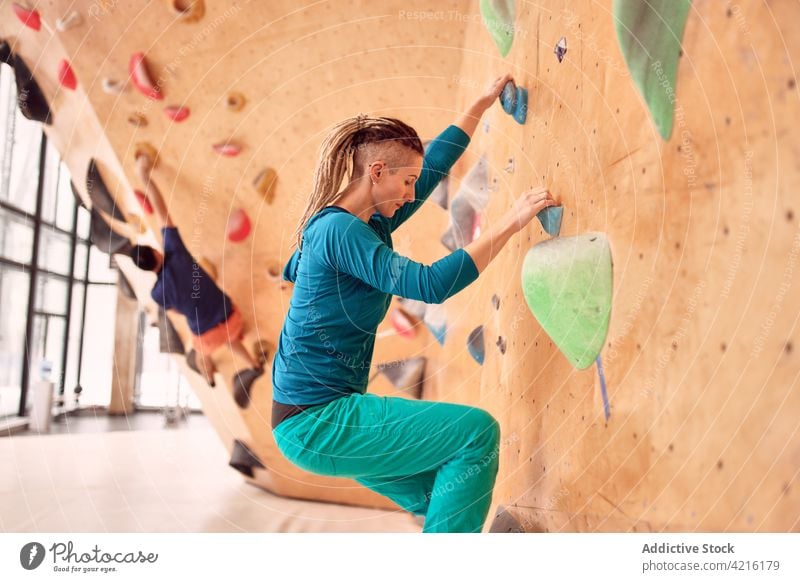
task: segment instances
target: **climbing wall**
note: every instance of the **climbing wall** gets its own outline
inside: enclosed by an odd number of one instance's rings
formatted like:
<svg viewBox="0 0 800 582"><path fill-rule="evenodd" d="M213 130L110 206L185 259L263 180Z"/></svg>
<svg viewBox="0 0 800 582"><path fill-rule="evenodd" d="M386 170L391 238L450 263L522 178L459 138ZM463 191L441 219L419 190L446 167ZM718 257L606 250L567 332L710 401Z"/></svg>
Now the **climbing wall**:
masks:
<svg viewBox="0 0 800 582"><path fill-rule="evenodd" d="M800 140L786 122L800 113L794 68L800 56L800 37L790 24L798 6L790 1L736 3L694 0L689 10L678 67L674 122L670 139L664 140L635 84L617 43L612 2L546 2L517 3L513 45L504 59L485 30L469 30L461 73L465 85L507 68L529 92L527 119L522 127L496 106L489 118L489 126L471 145L472 155L488 155L491 181L499 183L484 213L484 221L498 218L519 191L543 183L564 206L561 238L596 232L607 236L613 259L613 295L608 336L600 354L610 402L610 417L605 418L597 365L580 370L553 342L525 303L520 275L529 249L550 238L536 221L513 240L474 286L447 304L457 327L432 371L438 398L471 402L487 408L502 422L503 434L493 516L495 531L695 530L784 531L800 529L800 457L797 341L799 224L793 192L800 179ZM486 359L481 367L464 353L470 330L484 325ZM566 245L560 263L569 270L580 254ZM557 46L562 38L567 49L559 63ZM458 104L464 107L470 92L460 90ZM554 288L567 302L566 286Z"/></svg>
<svg viewBox="0 0 800 582"><path fill-rule="evenodd" d="M514 238L474 285L439 307L397 301L378 331L371 392L473 404L489 409L501 422L500 470L488 527L494 531L795 530L800 528L797 361L796 354L798 220L789 193L800 177L800 141L787 125L800 111L793 66L800 55L800 37L790 29L797 5L790 0L738 3L696 0L688 10L677 67L674 118L666 140L662 102L654 118L621 51L647 50L619 38L613 10L631 2L468 2L392 1L262 2L36 2L39 21L3 3L0 34L33 71L54 115L46 130L69 167L80 196L105 222L132 240L151 240L153 223L137 202L134 154L142 149L157 153L154 177L187 244L237 304L247 324L247 345L259 340L276 343L292 289L277 278L310 185L316 149L329 126L356 113L401 117L429 140L457 117L490 79L509 70L527 97L527 109L492 107L451 174L442 205L430 204L395 234L395 249L428 264L493 224L523 189L545 184L564 207L558 241L537 220ZM351 481L310 476L284 461L271 440L269 373L256 382L250 407L239 409L226 382L211 390L185 366L184 371L238 467L257 485L290 496L385 507L392 504ZM607 257L613 260L609 286L590 277L580 307L598 307L588 331L609 328L598 350L609 404L603 402L598 364L555 346L564 319L536 309L543 292L522 284L522 271L554 248L546 280L570 280L578 256ZM86 187L91 159L118 207L115 219ZM157 318L148 294L154 280L118 258L141 303ZM603 253L579 254L575 241L603 242ZM232 377L234 362L220 354L220 379ZM557 293L553 302L566 313L579 313ZM186 323L172 319L180 337L188 339ZM483 24L479 5L496 15Z"/></svg>

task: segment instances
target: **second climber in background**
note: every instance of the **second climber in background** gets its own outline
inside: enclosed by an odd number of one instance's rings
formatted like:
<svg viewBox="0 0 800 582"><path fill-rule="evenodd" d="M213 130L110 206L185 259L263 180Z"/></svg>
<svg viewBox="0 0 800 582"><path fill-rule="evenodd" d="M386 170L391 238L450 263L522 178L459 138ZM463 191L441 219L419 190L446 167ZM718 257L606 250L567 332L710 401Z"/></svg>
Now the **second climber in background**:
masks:
<svg viewBox="0 0 800 582"><path fill-rule="evenodd" d="M187 355L187 362L191 368L202 375L210 386L215 387L214 375L216 370L212 357L213 353L227 346L235 357L244 362L245 366L235 373L232 383L234 400L242 409L249 405L251 388L256 379L262 375L266 354L261 354L257 363L242 344L244 328L242 317L229 298L216 284L189 252L180 236L177 228L172 221L162 196L151 177L153 161L146 155L138 155L136 159L137 172L145 187L145 195L160 226L163 254L149 246L137 245L130 252L131 258L140 269L156 272L157 279L151 293L152 299L166 310L174 310L185 317L193 335L192 349Z"/></svg>

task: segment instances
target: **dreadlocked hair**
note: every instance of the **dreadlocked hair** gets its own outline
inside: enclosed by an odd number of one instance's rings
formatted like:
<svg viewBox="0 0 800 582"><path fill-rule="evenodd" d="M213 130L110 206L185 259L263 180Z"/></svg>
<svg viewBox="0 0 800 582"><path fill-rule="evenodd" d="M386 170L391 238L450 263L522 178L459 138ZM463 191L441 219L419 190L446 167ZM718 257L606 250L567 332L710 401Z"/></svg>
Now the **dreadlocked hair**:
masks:
<svg viewBox="0 0 800 582"><path fill-rule="evenodd" d="M318 162L314 174L313 187L302 216L295 231L293 246L302 247L302 237L304 228L312 216L338 199L343 180L347 177L350 181L360 178L365 173L367 156L375 153L376 148L386 149L385 153L390 160L393 156L399 164L401 155L407 155L409 151L424 156L424 148L416 131L406 123L394 118L380 117L369 117L363 114L356 117L349 118L337 124L326 137L320 146Z"/></svg>

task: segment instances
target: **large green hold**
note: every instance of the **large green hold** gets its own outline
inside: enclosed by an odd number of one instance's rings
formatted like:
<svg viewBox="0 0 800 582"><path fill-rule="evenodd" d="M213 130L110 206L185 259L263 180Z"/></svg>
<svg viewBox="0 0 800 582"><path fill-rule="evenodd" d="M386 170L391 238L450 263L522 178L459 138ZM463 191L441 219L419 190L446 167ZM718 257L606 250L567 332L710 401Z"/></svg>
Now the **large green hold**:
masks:
<svg viewBox="0 0 800 582"><path fill-rule="evenodd" d="M554 238L536 245L526 255L522 271L522 285L524 296L534 316L553 341L576 368L585 369L593 364L601 351L607 335L612 301L612 260L608 239L601 233L590 233L577 236Z"/></svg>
<svg viewBox="0 0 800 582"><path fill-rule="evenodd" d="M682 39L691 0L614 0L613 13L619 44L633 79L647 104L659 132L665 141L670 138L673 125L673 115L676 92L676 77Z"/></svg>
<svg viewBox="0 0 800 582"><path fill-rule="evenodd" d="M515 5L514 0L481 0L480 6L483 22L498 48L504 58L510 50L513 43L515 23Z"/></svg>

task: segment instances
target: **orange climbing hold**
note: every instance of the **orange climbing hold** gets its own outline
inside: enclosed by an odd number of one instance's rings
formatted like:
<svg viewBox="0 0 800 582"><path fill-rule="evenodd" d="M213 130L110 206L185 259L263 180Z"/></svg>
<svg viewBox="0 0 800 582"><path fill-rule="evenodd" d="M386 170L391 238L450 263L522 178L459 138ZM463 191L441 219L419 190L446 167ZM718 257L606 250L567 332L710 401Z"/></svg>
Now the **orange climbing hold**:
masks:
<svg viewBox="0 0 800 582"><path fill-rule="evenodd" d="M247 238L251 230L251 222L245 211L241 209L235 209L229 217L227 225L227 238L232 242L241 242Z"/></svg>
<svg viewBox="0 0 800 582"><path fill-rule="evenodd" d="M264 168L257 176L253 182L253 187L262 197L267 204L271 204L274 199L274 189L277 178L277 175L274 169L270 168Z"/></svg>

